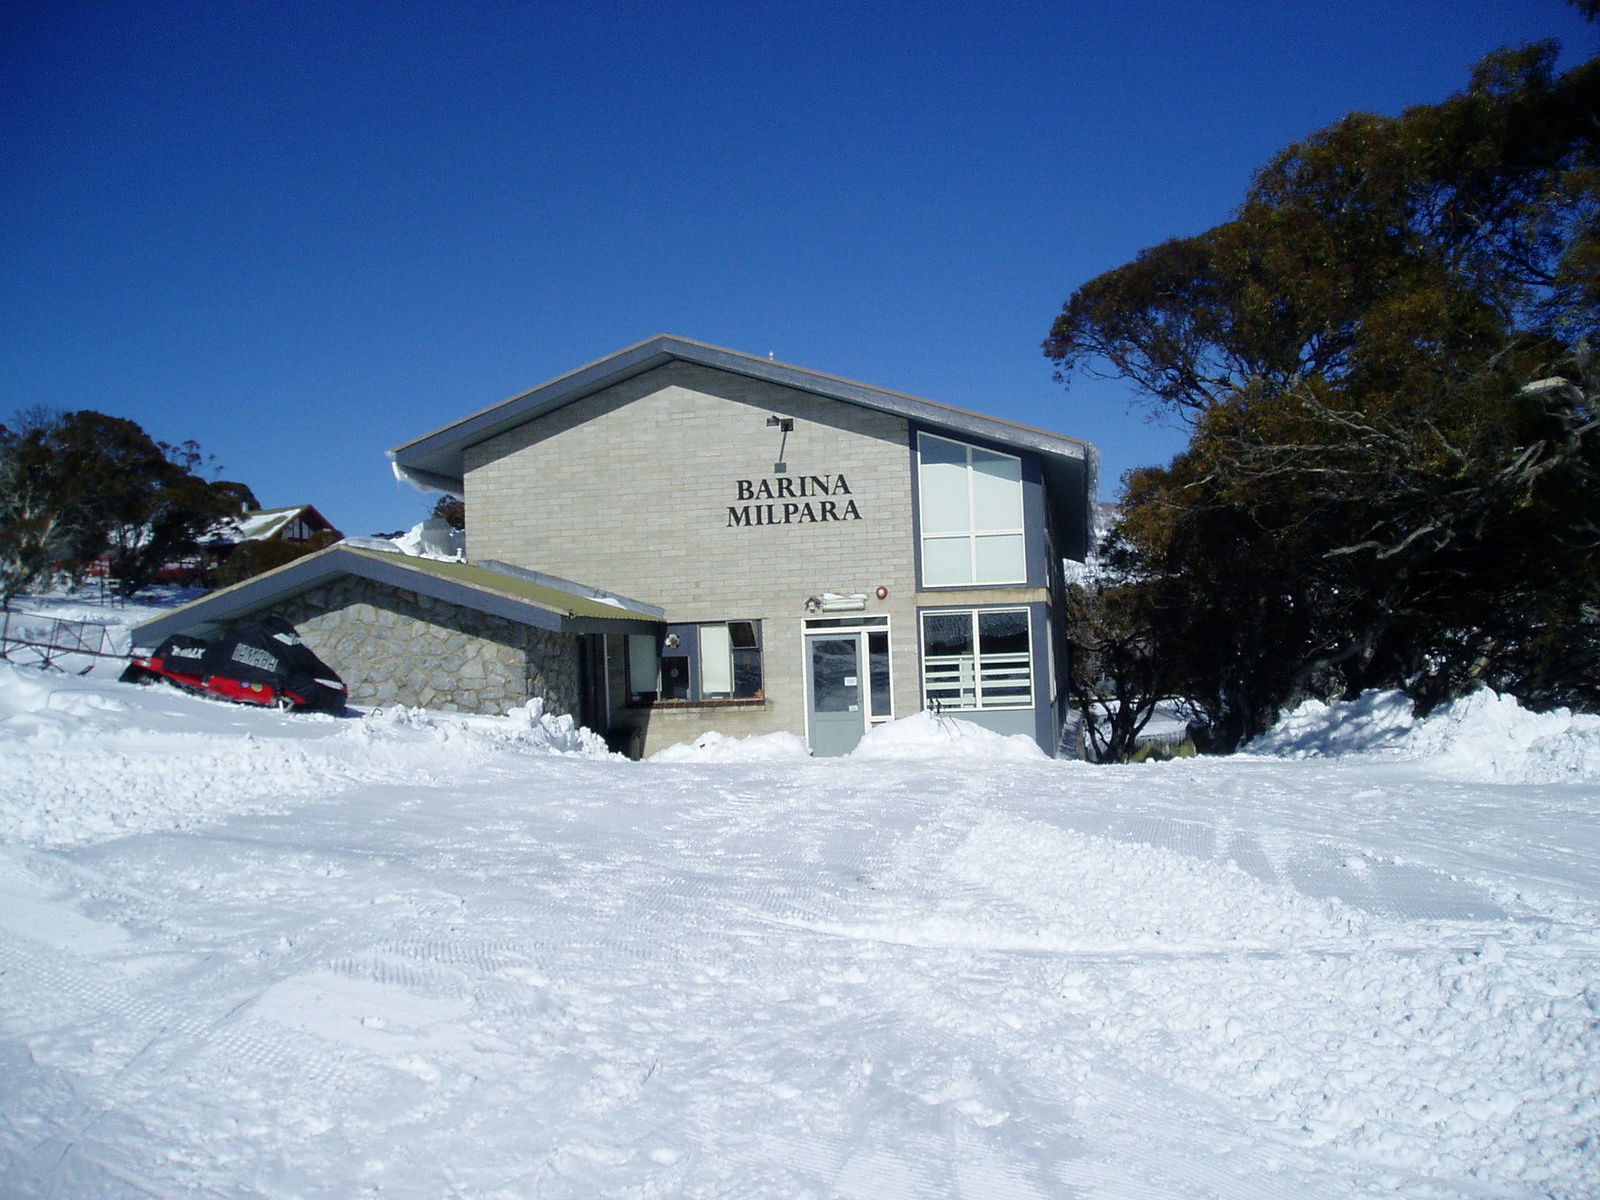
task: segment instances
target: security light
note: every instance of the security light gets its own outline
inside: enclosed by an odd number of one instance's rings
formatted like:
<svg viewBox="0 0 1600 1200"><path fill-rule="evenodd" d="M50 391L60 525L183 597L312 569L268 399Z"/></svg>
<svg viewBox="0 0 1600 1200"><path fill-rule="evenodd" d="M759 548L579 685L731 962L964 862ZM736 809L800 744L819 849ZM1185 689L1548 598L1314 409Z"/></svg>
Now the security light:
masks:
<svg viewBox="0 0 1600 1200"><path fill-rule="evenodd" d="M778 428L782 434L778 459L774 464L773 470L775 474L783 474L787 472L787 467L784 454L788 434L793 431L795 423L793 417L784 417L776 415L770 415L766 420L766 426L770 428Z"/></svg>

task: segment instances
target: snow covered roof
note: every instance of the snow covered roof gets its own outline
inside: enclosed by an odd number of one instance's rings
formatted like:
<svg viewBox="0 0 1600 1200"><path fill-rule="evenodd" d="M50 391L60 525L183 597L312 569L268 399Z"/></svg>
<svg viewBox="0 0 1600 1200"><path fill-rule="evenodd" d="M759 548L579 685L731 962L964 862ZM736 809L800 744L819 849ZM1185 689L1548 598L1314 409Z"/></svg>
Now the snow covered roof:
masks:
<svg viewBox="0 0 1600 1200"><path fill-rule="evenodd" d="M227 542L265 541L281 536L298 517L314 530L333 530L333 526L314 506L306 504L279 508L255 510L220 523L212 529L210 536L212 540Z"/></svg>
<svg viewBox="0 0 1600 1200"><path fill-rule="evenodd" d="M361 548L340 543L206 596L132 627L133 643L140 647L153 647L175 633L200 634L252 615L341 575L353 575L459 605L466 608L556 632L653 632L663 619L660 608L604 594L548 576L532 577L465 563L422 558Z"/></svg>
<svg viewBox="0 0 1600 1200"><path fill-rule="evenodd" d="M931 401L663 333L394 448L388 453L397 476L424 490L462 495L465 450L490 438L601 391L675 361L717 369L901 417L922 427L975 438L1006 448L1029 451L1041 459L1065 545L1062 551L1080 555L1087 545L1086 510L1097 489L1098 451L1088 442Z"/></svg>

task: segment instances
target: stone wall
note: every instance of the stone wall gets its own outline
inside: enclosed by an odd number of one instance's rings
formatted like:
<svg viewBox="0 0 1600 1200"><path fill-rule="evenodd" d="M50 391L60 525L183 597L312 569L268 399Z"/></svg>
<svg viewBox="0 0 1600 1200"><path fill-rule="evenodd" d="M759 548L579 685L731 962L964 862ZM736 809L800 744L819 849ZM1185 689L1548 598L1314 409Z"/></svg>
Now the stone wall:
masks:
<svg viewBox="0 0 1600 1200"><path fill-rule="evenodd" d="M578 637L544 630L354 576L346 576L276 606L273 611L293 623L308 646L343 678L355 705L395 704L500 715L537 696L551 713L579 713Z"/></svg>

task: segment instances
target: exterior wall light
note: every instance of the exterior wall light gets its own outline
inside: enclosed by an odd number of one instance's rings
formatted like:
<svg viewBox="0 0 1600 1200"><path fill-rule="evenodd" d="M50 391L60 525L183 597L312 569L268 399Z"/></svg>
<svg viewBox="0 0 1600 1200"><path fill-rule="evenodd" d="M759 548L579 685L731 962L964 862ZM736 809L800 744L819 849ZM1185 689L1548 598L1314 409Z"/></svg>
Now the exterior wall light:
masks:
<svg viewBox="0 0 1600 1200"><path fill-rule="evenodd" d="M782 434L779 453L773 468L775 474L787 474L787 467L784 454L788 435L793 431L795 423L794 418L775 415L769 415L765 423L768 428L778 428Z"/></svg>

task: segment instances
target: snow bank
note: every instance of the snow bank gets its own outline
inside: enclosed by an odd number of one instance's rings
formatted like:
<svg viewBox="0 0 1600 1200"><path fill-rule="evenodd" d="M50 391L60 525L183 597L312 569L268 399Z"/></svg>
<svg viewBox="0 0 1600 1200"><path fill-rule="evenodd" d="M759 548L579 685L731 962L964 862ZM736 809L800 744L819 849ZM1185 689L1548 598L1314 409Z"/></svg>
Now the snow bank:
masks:
<svg viewBox="0 0 1600 1200"><path fill-rule="evenodd" d="M384 742L447 747L453 757L478 759L507 751L545 755L614 758L601 736L580 725L568 714L546 714L542 699L535 698L502 717L446 712L401 706L375 710L343 733L344 739L366 745Z"/></svg>
<svg viewBox="0 0 1600 1200"><path fill-rule="evenodd" d="M120 711L124 706L97 686L76 686L66 681L67 677L22 669L8 664L0 666L0 729L7 738L28 737L38 740L64 740L99 713Z"/></svg>
<svg viewBox="0 0 1600 1200"><path fill-rule="evenodd" d="M282 714L193 697L157 684L146 688L0 665L0 838L68 844L145 831L188 828L243 813L276 812L297 801L334 796L355 785L436 774L508 754L600 758L611 757L602 739L566 715L547 715L537 699L501 718L397 708L343 719L319 714Z"/></svg>
<svg viewBox="0 0 1600 1200"><path fill-rule="evenodd" d="M1306 701L1248 747L1249 754L1282 758L1335 757L1371 753L1412 760L1427 760L1430 766L1453 777L1484 783L1526 784L1600 781L1600 717L1574 714L1564 708L1539 714L1527 711L1513 698L1483 690L1439 709L1420 722L1412 716L1410 698L1398 691L1370 692L1351 702Z"/></svg>
<svg viewBox="0 0 1600 1200"><path fill-rule="evenodd" d="M130 685L74 679L8 667L0 669L0 796L0 839L67 844L156 829L184 828L233 813L278 810L284 797L321 795L336 791L352 774L350 765L310 751L306 744L226 729L231 717L201 714L187 730L180 721L144 721L150 699ZM271 724L289 719L277 713L253 713L265 735ZM173 694L160 700L209 709L209 703Z"/></svg>
<svg viewBox="0 0 1600 1200"><path fill-rule="evenodd" d="M1392 749L1415 725L1410 697L1400 691L1368 691L1355 701L1330 703L1309 699L1280 719L1277 726L1248 745L1248 753L1284 758L1333 757L1379 749Z"/></svg>
<svg viewBox="0 0 1600 1200"><path fill-rule="evenodd" d="M1003 735L966 720L922 712L880 726L868 732L852 753L852 758L874 760L899 759L921 759L931 757L964 757L1014 761L1045 760L1046 756L1034 740L1026 735Z"/></svg>
<svg viewBox="0 0 1600 1200"><path fill-rule="evenodd" d="M651 757L650 762L675 763L745 762L802 759L809 758L810 752L803 740L792 733L780 732L743 738L731 738L714 731L707 731L691 742L666 747Z"/></svg>
<svg viewBox="0 0 1600 1200"><path fill-rule="evenodd" d="M1439 757L1453 774L1476 781L1526 784L1600 781L1600 716L1574 714L1564 708L1537 714L1523 709L1514 698L1481 691L1440 709L1422 722L1404 739L1404 750L1419 757Z"/></svg>
<svg viewBox="0 0 1600 1200"><path fill-rule="evenodd" d="M1001 735L969 721L923 712L878 726L865 735L850 757L871 760L918 759L941 757L971 757L992 760L1029 761L1046 759L1034 740L1024 735ZM651 757L651 761L665 763L700 762L744 762L806 758L811 754L801 737L784 732L734 739L710 730L691 742L667 747Z"/></svg>

